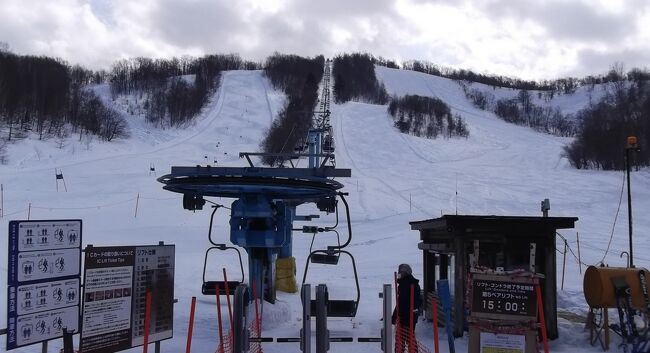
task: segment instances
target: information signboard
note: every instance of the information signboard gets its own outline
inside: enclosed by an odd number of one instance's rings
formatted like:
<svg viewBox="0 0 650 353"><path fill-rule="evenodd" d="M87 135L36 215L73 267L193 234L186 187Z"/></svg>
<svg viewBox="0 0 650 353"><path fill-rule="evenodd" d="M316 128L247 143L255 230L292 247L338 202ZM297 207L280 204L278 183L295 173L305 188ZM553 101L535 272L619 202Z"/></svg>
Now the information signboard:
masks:
<svg viewBox="0 0 650 353"><path fill-rule="evenodd" d="M143 344L146 292L151 291L152 299L149 334L149 342L155 342L173 337L173 288L175 247L171 245L152 246L102 247L88 247L85 252L84 290L81 339L81 348L84 353L99 352L115 352Z"/></svg>
<svg viewBox="0 0 650 353"><path fill-rule="evenodd" d="M8 350L56 338L62 337L64 328L75 331L79 330L79 301L81 264L82 220L24 220L9 222L7 338L6 346Z"/></svg>
<svg viewBox="0 0 650 353"><path fill-rule="evenodd" d="M532 278L526 277L498 276L475 274L472 279L472 304L471 309L473 317L498 318L524 319L535 318L537 313L535 285Z"/></svg>
<svg viewBox="0 0 650 353"><path fill-rule="evenodd" d="M480 332L480 353L524 353L526 348L525 335L501 334L486 332Z"/></svg>

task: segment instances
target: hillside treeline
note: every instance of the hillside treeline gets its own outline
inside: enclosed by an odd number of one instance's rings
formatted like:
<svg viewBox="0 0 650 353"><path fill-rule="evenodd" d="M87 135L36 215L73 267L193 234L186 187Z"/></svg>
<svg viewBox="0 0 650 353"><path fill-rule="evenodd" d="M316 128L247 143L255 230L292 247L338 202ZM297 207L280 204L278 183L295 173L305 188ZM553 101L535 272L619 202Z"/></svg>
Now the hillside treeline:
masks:
<svg viewBox="0 0 650 353"><path fill-rule="evenodd" d="M520 90L516 97L496 99L491 93L475 88L470 88L464 83L462 86L466 96L475 106L483 110L490 111L505 121L514 124L530 127L538 131L559 136L575 136L577 129L572 116L564 116L558 107L542 106L534 104L531 93L526 90Z"/></svg>
<svg viewBox="0 0 650 353"><path fill-rule="evenodd" d="M627 143L626 138L632 135L637 136L640 152L631 154L633 164L639 166L650 166L650 80L645 80L629 84L619 83L611 85L610 90L601 101L580 111L576 116L580 123L579 132L574 142L565 147L565 153L571 164L578 169L590 169L619 170L625 168L625 148Z"/></svg>
<svg viewBox="0 0 650 353"><path fill-rule="evenodd" d="M145 117L149 122L161 127L184 125L199 113L208 100L209 95L217 89L221 72L226 70L245 69L256 69L260 65L242 60L238 55L229 55L209 55L199 58L186 57L166 59L137 58L121 60L114 64L110 73L110 82L111 92L114 98L121 94L139 93L144 99Z"/></svg>
<svg viewBox="0 0 650 353"><path fill-rule="evenodd" d="M407 95L401 98L395 97L392 98L388 106L388 111L394 120L394 125L400 132L426 138L434 139L440 136L445 138L458 137L469 137L469 131L465 122L459 114L453 116L449 107L441 100L436 98L414 95Z"/></svg>
<svg viewBox="0 0 650 353"><path fill-rule="evenodd" d="M426 61L413 60L403 63L402 69L416 71L456 80L461 80L485 84L490 86L516 89L523 90L530 90L549 91L545 94L551 98L556 94L569 94L574 93L577 88L583 86L592 86L599 84L622 81L627 79L635 82L650 79L650 71L636 68L632 69L626 74L622 73L622 68L617 63L607 74L597 75L590 75L583 78L568 77L550 80L533 81L499 75L477 73L471 70L465 69L455 69L441 66Z"/></svg>
<svg viewBox="0 0 650 353"><path fill-rule="evenodd" d="M114 138L126 136L126 124L121 115L104 105L94 92L84 88L86 84L102 82L103 78L102 73L95 73L77 66L71 67L62 60L46 57L16 55L3 50L0 54L0 123L5 131L2 138L8 140L22 137L29 132L35 132L41 139L55 136L63 137L70 133L79 133L80 138L85 134L93 134L110 141Z"/></svg>
<svg viewBox="0 0 650 353"><path fill-rule="evenodd" d="M316 105L318 96L318 86L323 76L325 59L322 55L312 58L307 58L294 55L285 55L277 53L267 59L264 66L264 74L268 78L275 88L283 90L287 96L287 101L285 106L274 121L260 145L263 152L270 153L292 153L295 147L304 142L312 123L313 111ZM273 157L265 157L262 162L270 166L282 164L283 159Z"/></svg>
<svg viewBox="0 0 650 353"><path fill-rule="evenodd" d="M386 104L389 97L383 84L378 81L375 74L374 65L375 59L368 54L355 53L341 55L334 58L332 70L334 77L334 83L333 90L336 103L344 103L351 100L360 101L376 104Z"/></svg>

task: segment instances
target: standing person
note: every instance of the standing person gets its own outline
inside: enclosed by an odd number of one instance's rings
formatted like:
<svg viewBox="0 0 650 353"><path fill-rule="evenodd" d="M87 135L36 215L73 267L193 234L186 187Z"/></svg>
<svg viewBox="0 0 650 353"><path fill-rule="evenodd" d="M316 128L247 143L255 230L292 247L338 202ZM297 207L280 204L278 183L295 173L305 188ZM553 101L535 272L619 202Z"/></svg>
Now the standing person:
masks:
<svg viewBox="0 0 650 353"><path fill-rule="evenodd" d="M409 345L409 352L416 352L414 331L422 304L421 293L421 289L419 285L419 280L413 277L410 265L406 264L400 264L398 268L397 291L396 307L392 316L392 323L396 325L395 353L403 353L408 341Z"/></svg>

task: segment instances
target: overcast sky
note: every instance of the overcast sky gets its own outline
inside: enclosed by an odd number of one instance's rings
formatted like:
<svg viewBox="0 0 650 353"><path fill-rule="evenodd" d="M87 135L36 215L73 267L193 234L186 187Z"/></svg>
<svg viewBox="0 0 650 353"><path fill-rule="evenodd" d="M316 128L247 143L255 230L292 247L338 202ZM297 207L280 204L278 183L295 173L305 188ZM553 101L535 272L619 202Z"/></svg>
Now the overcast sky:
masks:
<svg viewBox="0 0 650 353"><path fill-rule="evenodd" d="M311 56L321 54L331 57L339 53L360 51L400 61L415 59L427 60L440 65L532 79L605 73L614 62L622 62L626 70L633 67L650 68L650 0L319 0L0 0L0 38L14 53L54 56L95 69L108 68L115 59L138 56L166 57L212 53L238 53L246 59L261 60L274 52Z"/></svg>

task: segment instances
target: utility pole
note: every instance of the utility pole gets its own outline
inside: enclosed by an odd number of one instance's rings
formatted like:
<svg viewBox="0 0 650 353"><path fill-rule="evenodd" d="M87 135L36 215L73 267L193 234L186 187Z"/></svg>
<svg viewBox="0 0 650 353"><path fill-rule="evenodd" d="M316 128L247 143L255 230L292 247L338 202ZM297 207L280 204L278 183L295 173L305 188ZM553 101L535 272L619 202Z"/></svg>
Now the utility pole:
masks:
<svg viewBox="0 0 650 353"><path fill-rule="evenodd" d="M630 152L632 151L636 152L641 151L637 144L637 138L634 136L629 136L627 139L627 145L625 151L625 159L627 178L628 211L629 238L629 264L630 268L634 268L633 257L633 234L632 211L631 195L630 172Z"/></svg>

